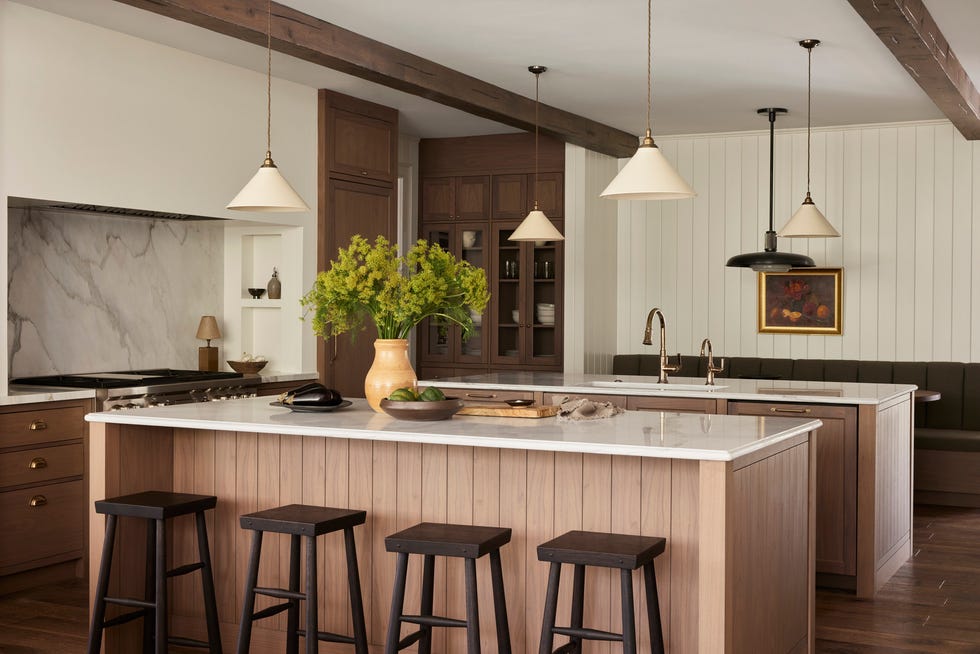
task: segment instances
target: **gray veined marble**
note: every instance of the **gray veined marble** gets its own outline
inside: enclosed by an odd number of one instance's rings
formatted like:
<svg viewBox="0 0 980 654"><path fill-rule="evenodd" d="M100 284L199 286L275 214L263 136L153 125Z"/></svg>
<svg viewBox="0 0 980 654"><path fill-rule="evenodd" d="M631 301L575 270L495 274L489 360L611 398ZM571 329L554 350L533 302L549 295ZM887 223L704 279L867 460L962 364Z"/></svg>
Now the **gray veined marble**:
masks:
<svg viewBox="0 0 980 654"><path fill-rule="evenodd" d="M222 223L145 220L43 210L10 208L8 219L8 351L11 377L31 375L134 369L148 367L196 368L199 343L194 337L201 314L222 314L223 234Z"/></svg>

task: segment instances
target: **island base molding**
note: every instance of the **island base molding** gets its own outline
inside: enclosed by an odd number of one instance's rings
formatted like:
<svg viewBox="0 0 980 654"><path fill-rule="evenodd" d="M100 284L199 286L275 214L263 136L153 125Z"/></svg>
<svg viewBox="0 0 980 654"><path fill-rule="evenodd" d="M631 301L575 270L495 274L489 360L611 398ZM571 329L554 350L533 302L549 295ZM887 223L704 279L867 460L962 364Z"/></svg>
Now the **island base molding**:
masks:
<svg viewBox="0 0 980 654"><path fill-rule="evenodd" d="M226 648L236 641L250 536L239 528L239 515L294 502L367 510L368 522L355 530L371 653L382 651L394 577L395 557L384 550L384 536L422 521L509 526L513 529L513 541L501 550L513 652L537 653L549 566L537 560L536 546L571 529L663 536L668 548L656 561L664 634L670 653L813 652L814 602L815 457L810 456L812 433L786 439L762 455L724 462L454 446L344 438L195 430L90 423L90 565L98 566L105 521L91 506L96 499L153 488L218 496L218 507L207 516L222 633ZM318 539L320 626L326 630L350 634L343 541L335 534ZM145 526L122 521L117 538L111 592L141 596ZM584 623L594 629L621 631L619 584L611 570L588 570ZM206 633L198 578L194 574L171 582L172 633L199 638ZM434 612L465 619L463 561L437 562ZM269 535L262 552L259 581L262 586L280 587L288 574L288 538ZM482 651L496 652L488 562L479 559ZM196 559L193 522L176 519L170 531L170 567ZM283 651L285 614L270 619L253 631L253 652ZM106 631L106 652L136 651L141 636L138 621ZM650 651L640 574L633 582L639 651ZM461 629L435 631L433 653L467 651ZM405 612L418 611L422 565L413 560L409 572ZM560 596L558 619L570 615L570 582ZM323 643L320 652L349 652L350 647ZM585 652L609 652L609 645L588 642ZM261 597L257 611L275 601Z"/></svg>

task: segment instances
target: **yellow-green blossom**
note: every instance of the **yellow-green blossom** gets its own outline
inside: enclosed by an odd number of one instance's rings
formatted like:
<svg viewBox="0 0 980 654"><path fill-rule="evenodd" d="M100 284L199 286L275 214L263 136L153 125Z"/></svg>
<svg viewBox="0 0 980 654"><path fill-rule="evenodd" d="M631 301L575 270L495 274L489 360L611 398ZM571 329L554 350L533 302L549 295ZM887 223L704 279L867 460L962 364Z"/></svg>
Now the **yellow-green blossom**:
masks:
<svg viewBox="0 0 980 654"><path fill-rule="evenodd" d="M473 323L469 311L482 312L489 300L485 271L457 258L437 245L420 239L403 258L398 256L397 247L379 235L373 246L360 235L355 235L348 248L339 250L337 261L331 261L330 270L318 274L313 287L301 301L308 314L312 312L312 324L314 333L325 338L364 328L367 317L376 325L379 338L407 338L412 327L425 318L430 317L460 325L464 341L473 333Z"/></svg>

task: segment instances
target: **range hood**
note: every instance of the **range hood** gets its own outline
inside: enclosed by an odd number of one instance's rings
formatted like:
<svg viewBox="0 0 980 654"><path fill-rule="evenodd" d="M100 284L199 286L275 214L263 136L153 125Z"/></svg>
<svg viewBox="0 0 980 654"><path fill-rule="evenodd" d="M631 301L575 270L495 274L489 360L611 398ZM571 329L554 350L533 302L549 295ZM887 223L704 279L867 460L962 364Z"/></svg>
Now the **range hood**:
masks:
<svg viewBox="0 0 980 654"><path fill-rule="evenodd" d="M8 208L24 208L77 213L106 215L146 219L192 221L226 220L225 218L165 212L141 209L136 209L99 205L45 200L14 197L10 196L8 200Z"/></svg>

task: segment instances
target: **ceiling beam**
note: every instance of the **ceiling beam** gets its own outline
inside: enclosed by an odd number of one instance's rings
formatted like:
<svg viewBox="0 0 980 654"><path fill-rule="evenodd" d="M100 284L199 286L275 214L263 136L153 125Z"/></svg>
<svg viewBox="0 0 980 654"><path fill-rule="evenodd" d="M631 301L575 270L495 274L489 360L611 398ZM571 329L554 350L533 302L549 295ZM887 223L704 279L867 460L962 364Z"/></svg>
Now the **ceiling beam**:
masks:
<svg viewBox="0 0 980 654"><path fill-rule="evenodd" d="M527 131L534 131L534 100L493 85L434 62L355 33L273 1L272 6L272 46L276 51L375 83L428 99L491 120ZM116 0L126 4L265 47L267 24L267 3L263 0ZM579 146L619 158L632 156L639 144L638 136L541 103L539 125L542 133Z"/></svg>
<svg viewBox="0 0 980 654"><path fill-rule="evenodd" d="M936 105L968 140L980 140L980 93L954 54L939 28L921 0L847 0Z"/></svg>

